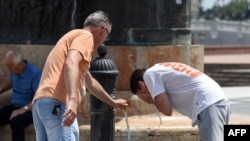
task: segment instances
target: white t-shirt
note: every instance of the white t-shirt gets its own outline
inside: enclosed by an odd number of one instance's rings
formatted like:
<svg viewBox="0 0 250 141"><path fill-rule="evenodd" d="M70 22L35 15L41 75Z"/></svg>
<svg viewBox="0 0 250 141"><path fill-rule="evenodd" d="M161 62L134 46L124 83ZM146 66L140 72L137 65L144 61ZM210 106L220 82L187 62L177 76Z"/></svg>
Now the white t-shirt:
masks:
<svg viewBox="0 0 250 141"><path fill-rule="evenodd" d="M144 80L153 99L158 95L164 92L167 93L173 108L180 113L191 118L193 126L196 125L197 115L203 110L209 106L223 99L227 100L220 86L212 79L203 73L187 65L179 63L173 62L162 63L156 64L147 70L144 75Z"/></svg>

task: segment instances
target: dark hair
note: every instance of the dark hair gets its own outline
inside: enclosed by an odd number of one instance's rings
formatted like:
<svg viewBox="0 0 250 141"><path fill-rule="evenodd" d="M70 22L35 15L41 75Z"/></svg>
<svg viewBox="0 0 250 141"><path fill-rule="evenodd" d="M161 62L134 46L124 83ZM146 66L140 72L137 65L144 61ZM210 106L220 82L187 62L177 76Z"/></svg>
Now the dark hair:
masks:
<svg viewBox="0 0 250 141"><path fill-rule="evenodd" d="M130 79L130 88L132 93L135 94L136 94L136 93L140 88L139 84L137 83L140 81L144 81L143 78L144 72L145 74L146 69L137 69L131 74Z"/></svg>
<svg viewBox="0 0 250 141"><path fill-rule="evenodd" d="M111 27L112 23L110 16L106 13L102 11L97 11L89 15L86 19L84 23L84 27L91 25L92 26L103 26L110 25Z"/></svg>

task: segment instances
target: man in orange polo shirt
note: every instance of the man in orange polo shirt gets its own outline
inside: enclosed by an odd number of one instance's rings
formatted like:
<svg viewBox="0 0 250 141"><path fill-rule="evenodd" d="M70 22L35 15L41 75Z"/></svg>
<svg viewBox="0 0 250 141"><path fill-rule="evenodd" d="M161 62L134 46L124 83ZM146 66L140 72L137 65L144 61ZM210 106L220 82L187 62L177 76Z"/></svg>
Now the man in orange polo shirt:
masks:
<svg viewBox="0 0 250 141"><path fill-rule="evenodd" d="M115 100L110 97L101 86L91 75L88 70L89 70L92 54L94 50L95 50L108 38L111 31L112 23L110 17L105 13L100 10L89 15L85 20L83 29L74 29L65 34L57 43L48 56L43 70L41 80L37 91L33 101L33 106L32 110L35 128L36 130L36 141L79 141L79 131L76 117L77 115L77 110L82 98L81 91L85 79L87 89L96 97L110 105L117 108L125 108L128 104L127 100L119 99Z"/></svg>

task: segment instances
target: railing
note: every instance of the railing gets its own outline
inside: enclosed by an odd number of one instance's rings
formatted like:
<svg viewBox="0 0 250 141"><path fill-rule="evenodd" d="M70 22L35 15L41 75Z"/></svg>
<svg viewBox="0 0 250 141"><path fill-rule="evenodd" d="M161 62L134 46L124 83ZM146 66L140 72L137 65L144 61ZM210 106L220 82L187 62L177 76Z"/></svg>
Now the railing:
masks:
<svg viewBox="0 0 250 141"><path fill-rule="evenodd" d="M239 32L239 31L243 33L250 34L250 23L247 21L238 22L236 21L221 21L217 20L213 21L201 20L192 20L191 23L191 30L194 31L209 31L214 30L218 31L233 32Z"/></svg>
<svg viewBox="0 0 250 141"><path fill-rule="evenodd" d="M250 44L250 39L249 41L250 35L250 22L248 21L243 21L239 22L235 21L224 21L216 20L212 21L202 20L192 20L191 23L191 28L193 39L195 44L216 45L223 45L227 44L228 45L232 44L243 45Z"/></svg>

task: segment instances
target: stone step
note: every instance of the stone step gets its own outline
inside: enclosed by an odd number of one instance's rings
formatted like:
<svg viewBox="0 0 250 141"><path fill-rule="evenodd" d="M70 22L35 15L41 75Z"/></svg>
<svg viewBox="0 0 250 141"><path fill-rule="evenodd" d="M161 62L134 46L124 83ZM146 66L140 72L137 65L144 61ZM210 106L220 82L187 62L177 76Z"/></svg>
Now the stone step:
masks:
<svg viewBox="0 0 250 141"><path fill-rule="evenodd" d="M174 111L171 117L163 115L156 111L155 106L146 104L142 101L136 96L127 91L117 91L116 96L118 98L122 98L130 100L130 106L127 110L128 122L130 132L128 132L126 120L124 110L118 109L115 110L114 125L114 141L128 141L128 137L130 137L130 141L167 141L199 141L199 137L196 126L192 128L190 119ZM86 97L83 102L79 109L78 119L80 134L80 141L91 141L91 127L90 129L91 122L89 106L89 93L87 93ZM0 127L0 141L11 141L11 130L9 125L5 125L7 126ZM35 141L35 131L33 125L30 125L26 130L26 141Z"/></svg>
<svg viewBox="0 0 250 141"><path fill-rule="evenodd" d="M204 67L204 72L209 76L219 83L222 86L249 86L250 82L250 65L248 64L205 64Z"/></svg>
<svg viewBox="0 0 250 141"><path fill-rule="evenodd" d="M124 117L115 117L115 121L114 126L115 126L114 139L116 141L128 141L128 138L130 138L130 141L148 141L146 140L155 141L166 141L166 139L170 141L199 141L199 137L198 133L197 128L190 126L190 120L183 116L176 114L172 117L168 117L161 115L161 121L158 114L147 114L149 115L135 116L129 116L128 119L129 132L128 130L126 121ZM91 137L90 118L88 117L79 116L78 119L79 123L80 137L80 141L90 141ZM11 130L9 125L4 126L0 128L0 141L11 141ZM26 130L26 141L35 141L35 131L33 125L30 125Z"/></svg>
<svg viewBox="0 0 250 141"><path fill-rule="evenodd" d="M196 127L190 127L190 120L186 117L185 117L174 111L171 117L162 115L158 113L152 105L148 105L141 101L135 96L131 96L129 92L122 92L117 92L117 97L126 97L133 102L127 111L128 118L128 122L130 131L128 133L125 117L124 111L117 109L116 111L114 120L115 124L114 141L129 141L128 138L129 133L130 133L130 141L199 141L199 137L198 132ZM249 100L248 95L249 87L225 87L224 90L231 102L231 107L232 111L229 124L233 124L238 125L243 124L248 125L250 124L249 119L250 119L249 112L245 107ZM82 112L78 115L80 135L80 141L90 141L91 132L90 123L90 117ZM0 127L0 141L11 141L11 131L9 126ZM35 141L35 134L33 125L30 125L26 130L26 141ZM0 101L3 100L1 96L4 96L0 94ZM85 106L81 105L80 109ZM87 106L88 104L86 101L85 103Z"/></svg>

